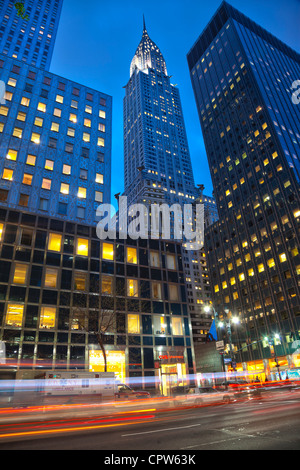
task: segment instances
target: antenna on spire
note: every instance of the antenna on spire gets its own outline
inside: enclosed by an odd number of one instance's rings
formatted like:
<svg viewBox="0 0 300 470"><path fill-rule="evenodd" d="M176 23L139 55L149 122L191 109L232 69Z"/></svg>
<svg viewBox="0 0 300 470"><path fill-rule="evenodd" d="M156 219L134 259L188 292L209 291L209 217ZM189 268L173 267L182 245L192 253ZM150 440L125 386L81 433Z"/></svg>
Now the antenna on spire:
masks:
<svg viewBox="0 0 300 470"><path fill-rule="evenodd" d="M143 13L143 31L146 31L145 17Z"/></svg>

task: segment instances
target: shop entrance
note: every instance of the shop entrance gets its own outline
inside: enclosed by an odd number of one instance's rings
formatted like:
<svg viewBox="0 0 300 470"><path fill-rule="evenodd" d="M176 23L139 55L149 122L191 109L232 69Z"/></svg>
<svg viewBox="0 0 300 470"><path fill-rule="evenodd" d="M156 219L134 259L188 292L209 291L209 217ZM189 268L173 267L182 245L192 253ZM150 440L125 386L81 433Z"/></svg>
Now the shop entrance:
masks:
<svg viewBox="0 0 300 470"><path fill-rule="evenodd" d="M175 387L187 385L186 368L185 364L162 364L160 370L160 374L161 394L164 396L172 396L172 391Z"/></svg>

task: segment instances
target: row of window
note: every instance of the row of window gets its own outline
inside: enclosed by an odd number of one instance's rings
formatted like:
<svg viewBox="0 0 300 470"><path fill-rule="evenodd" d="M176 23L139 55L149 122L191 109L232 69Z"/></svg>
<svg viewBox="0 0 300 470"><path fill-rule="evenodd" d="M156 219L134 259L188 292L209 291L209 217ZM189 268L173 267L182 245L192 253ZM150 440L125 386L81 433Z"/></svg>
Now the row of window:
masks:
<svg viewBox="0 0 300 470"><path fill-rule="evenodd" d="M8 303L5 319L5 326L17 328L22 328L24 317L24 305L12 303ZM39 323L39 329L54 329L56 325L57 313L57 307L50 307L44 306L40 308ZM152 319L153 321L153 330L155 335L160 335L171 334L167 327L166 317L162 315L153 315ZM127 314L127 332L130 334L141 334L141 314ZM181 317L173 316L169 319L171 320L172 336L184 336L183 320ZM75 314L72 320L72 330L78 330L79 326L79 321Z"/></svg>

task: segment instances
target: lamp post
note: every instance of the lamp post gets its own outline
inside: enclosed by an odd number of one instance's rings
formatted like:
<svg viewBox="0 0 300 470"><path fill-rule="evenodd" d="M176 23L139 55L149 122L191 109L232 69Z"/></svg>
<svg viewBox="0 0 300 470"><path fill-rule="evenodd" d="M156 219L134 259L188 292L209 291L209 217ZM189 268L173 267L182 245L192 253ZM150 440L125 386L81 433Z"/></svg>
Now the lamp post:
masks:
<svg viewBox="0 0 300 470"><path fill-rule="evenodd" d="M232 324L238 324L239 322L239 318L237 317L228 318L228 310L224 310L224 311L226 315L226 320L223 320L225 321L219 319L219 315L214 308L213 305L208 305L204 307L204 312L209 313L212 309L216 323L217 328L221 328L225 327L228 338L229 344L230 354L232 366L233 370L236 371L235 356L234 349L233 351L232 336Z"/></svg>

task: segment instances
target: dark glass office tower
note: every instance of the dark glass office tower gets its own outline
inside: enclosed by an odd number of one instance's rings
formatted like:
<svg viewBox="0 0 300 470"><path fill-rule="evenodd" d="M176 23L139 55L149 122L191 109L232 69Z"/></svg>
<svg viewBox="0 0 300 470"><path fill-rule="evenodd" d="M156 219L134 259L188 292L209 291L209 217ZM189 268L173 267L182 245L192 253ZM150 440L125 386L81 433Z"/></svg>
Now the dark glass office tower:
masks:
<svg viewBox="0 0 300 470"><path fill-rule="evenodd" d="M252 371L256 375L272 377L284 376L284 370L293 375L300 365L296 352L300 326L300 298L299 283L300 269L299 240L300 204L299 196L300 144L300 105L294 104L292 84L300 77L300 55L224 1L188 54L188 62L211 173L220 220L206 229L206 242L215 309L219 315L229 318L238 314L240 325L232 328L232 335L235 351L232 360L237 363L236 369Z"/></svg>
<svg viewBox="0 0 300 470"><path fill-rule="evenodd" d="M0 35L0 51L4 54L42 69L49 70L59 23L63 2L63 0L29 0L23 3L29 20L24 19L17 15L17 11L13 1L7 0L0 1L0 16L1 20Z"/></svg>

